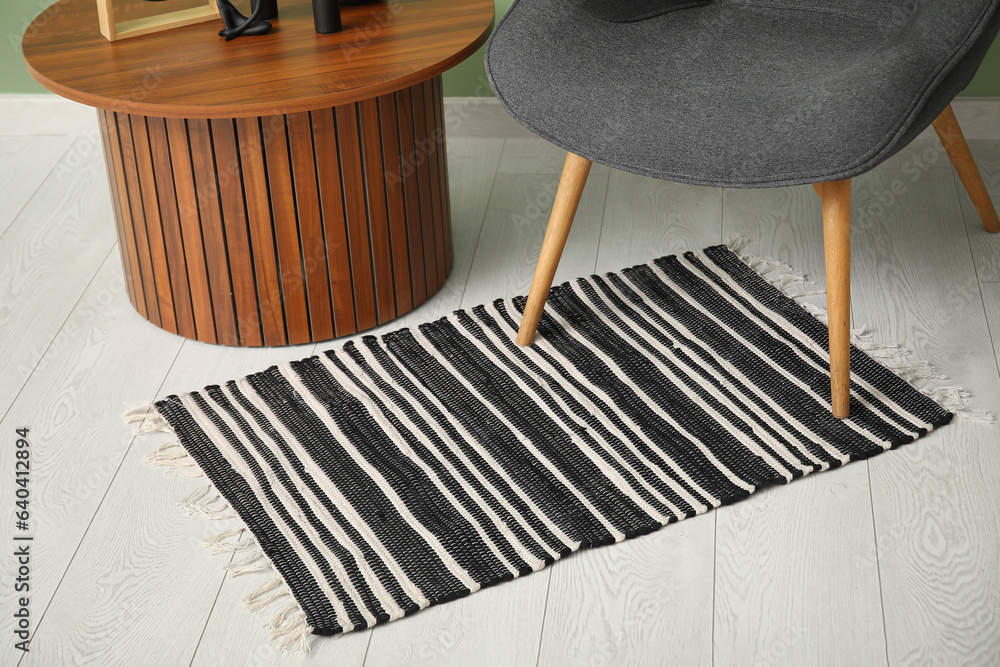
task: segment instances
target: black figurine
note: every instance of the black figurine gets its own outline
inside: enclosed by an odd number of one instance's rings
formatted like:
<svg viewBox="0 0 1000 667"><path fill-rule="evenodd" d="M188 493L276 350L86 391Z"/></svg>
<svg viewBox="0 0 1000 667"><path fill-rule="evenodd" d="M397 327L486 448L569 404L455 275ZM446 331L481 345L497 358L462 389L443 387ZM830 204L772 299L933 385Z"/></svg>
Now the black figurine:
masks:
<svg viewBox="0 0 1000 667"><path fill-rule="evenodd" d="M216 0L220 14L226 27L218 33L224 37L227 42L241 35L253 36L266 34L273 25L268 21L261 19L261 14L267 4L259 1L249 17L243 16L229 0Z"/></svg>
<svg viewBox="0 0 1000 667"><path fill-rule="evenodd" d="M226 27L218 33L228 41L243 35L252 36L265 34L273 27L269 21L277 18L277 0L251 0L252 14L248 17L243 16L235 7L230 0L216 0L219 11ZM339 5L355 6L369 4L376 0L323 0L312 0L317 33L326 34L339 31L341 27L339 13Z"/></svg>

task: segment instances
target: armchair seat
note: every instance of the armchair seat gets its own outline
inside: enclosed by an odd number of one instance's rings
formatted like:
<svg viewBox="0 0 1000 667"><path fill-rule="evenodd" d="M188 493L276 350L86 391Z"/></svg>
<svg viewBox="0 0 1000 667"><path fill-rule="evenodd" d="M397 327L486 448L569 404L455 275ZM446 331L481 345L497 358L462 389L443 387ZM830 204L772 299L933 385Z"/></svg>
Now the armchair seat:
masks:
<svg viewBox="0 0 1000 667"><path fill-rule="evenodd" d="M935 120L971 79L1000 26L996 1L964 2L900 0L720 0L631 22L609 21L581 7L589 1L607 4L610 0L517 0L498 28L487 49L487 67L494 90L511 115L539 135L577 155L627 171L678 182L729 187L766 187L844 180L869 170L895 153Z"/></svg>
<svg viewBox="0 0 1000 667"><path fill-rule="evenodd" d="M518 345L531 345L593 161L643 175L689 184L750 188L812 183L822 200L827 289L832 414L840 419L850 416L850 242L852 178L879 165L932 123L988 231L1000 233L1000 220L949 102L970 82L1000 28L1000 0L516 0L487 45L486 63L492 86L510 114L533 131L569 152L517 336Z"/></svg>

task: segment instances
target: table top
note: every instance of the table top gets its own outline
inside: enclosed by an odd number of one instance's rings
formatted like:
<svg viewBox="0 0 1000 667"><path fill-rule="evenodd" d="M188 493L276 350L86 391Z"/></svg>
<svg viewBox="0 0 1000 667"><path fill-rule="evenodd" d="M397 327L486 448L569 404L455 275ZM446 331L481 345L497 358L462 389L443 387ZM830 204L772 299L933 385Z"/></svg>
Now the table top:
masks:
<svg viewBox="0 0 1000 667"><path fill-rule="evenodd" d="M274 115L312 110L358 101L399 90L436 76L468 57L486 41L494 22L493 0L386 0L360 7L342 7L343 32L324 36L315 33L310 0L278 0L279 16L268 35L237 38L229 43L217 35L222 26L221 19L109 43L100 33L95 0L59 0L30 25L21 44L28 70L40 83L57 94L84 104L114 111L161 117L216 118ZM169 12L169 2L156 4Z"/></svg>

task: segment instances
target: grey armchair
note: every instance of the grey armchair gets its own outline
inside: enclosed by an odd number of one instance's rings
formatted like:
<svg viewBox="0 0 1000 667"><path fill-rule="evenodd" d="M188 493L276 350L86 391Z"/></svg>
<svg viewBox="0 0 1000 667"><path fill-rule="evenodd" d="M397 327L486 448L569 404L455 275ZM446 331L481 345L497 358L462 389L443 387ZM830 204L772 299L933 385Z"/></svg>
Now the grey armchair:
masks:
<svg viewBox="0 0 1000 667"><path fill-rule="evenodd" d="M525 346L533 341L556 268L593 161L634 173L685 183L736 188L770 187L812 183L822 199L828 299L832 412L839 418L848 417L850 393L850 180L885 161L933 124L989 232L1000 232L1000 221L949 103L969 83L1000 27L1000 0L516 0L488 43L486 59L491 85L508 112L535 133L569 152L516 342Z"/></svg>

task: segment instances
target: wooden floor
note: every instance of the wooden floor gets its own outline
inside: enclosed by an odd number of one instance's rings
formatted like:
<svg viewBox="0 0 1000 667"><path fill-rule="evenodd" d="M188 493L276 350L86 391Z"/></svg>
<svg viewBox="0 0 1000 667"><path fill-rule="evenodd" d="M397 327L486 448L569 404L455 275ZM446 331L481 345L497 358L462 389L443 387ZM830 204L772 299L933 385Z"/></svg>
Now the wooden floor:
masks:
<svg viewBox="0 0 1000 667"><path fill-rule="evenodd" d="M315 638L310 656L276 654L265 635L271 609L251 615L239 600L267 578L265 574L225 579L221 566L230 556L211 556L199 540L228 526L185 516L176 503L204 481L166 476L141 460L169 435L133 437L118 417L128 404L214 383L316 352L317 346L242 351L183 341L146 323L127 305L104 168L95 131L67 121L64 135L0 136L0 503L7 507L0 561L0 665L293 665L552 665L1000 665L1000 427L958 422L900 450L758 494L742 502L620 545L574 555L546 570L385 626L335 639ZM972 404L1000 414L1000 236L988 238L936 139L924 138L855 184L854 319L882 340L903 344L973 393ZM737 234L754 239L750 252L777 257L823 282L820 204L811 187L742 191L675 185L599 167L592 174L556 280L614 270L667 254L718 244ZM559 151L515 131L491 132L472 102L467 109L451 109L450 168L456 262L449 283L428 304L390 326L405 326L528 289L563 158ZM31 652L23 655L13 648L14 441L18 427L31 428ZM1000 138L971 142L994 197L1000 203Z"/></svg>

